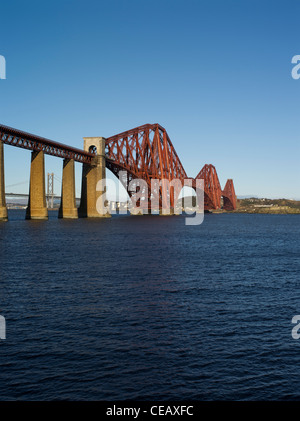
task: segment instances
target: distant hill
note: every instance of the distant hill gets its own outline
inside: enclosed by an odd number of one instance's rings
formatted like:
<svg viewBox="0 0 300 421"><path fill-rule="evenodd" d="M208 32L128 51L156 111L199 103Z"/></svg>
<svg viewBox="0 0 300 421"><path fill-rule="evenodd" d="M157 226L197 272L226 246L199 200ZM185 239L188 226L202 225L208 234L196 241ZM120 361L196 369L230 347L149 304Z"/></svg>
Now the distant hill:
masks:
<svg viewBox="0 0 300 421"><path fill-rule="evenodd" d="M232 212L239 213L248 213L271 214L300 214L300 201L288 199L274 199L251 197L242 199L238 197L237 204L237 209ZM185 198L184 199L188 199L189 204L191 199L194 207L196 204L196 199L193 195L193 197ZM228 211L220 210L213 210L212 213L224 213ZM180 206L181 204L183 207L183 199L179 199L181 200Z"/></svg>
<svg viewBox="0 0 300 421"><path fill-rule="evenodd" d="M237 208L236 212L243 213L261 213L284 214L300 214L300 201L293 200L287 199L278 199L258 198L253 198L238 199L237 204Z"/></svg>
<svg viewBox="0 0 300 421"><path fill-rule="evenodd" d="M258 196L252 195L244 195L240 196L237 196L237 199L243 199L254 198L258 198Z"/></svg>

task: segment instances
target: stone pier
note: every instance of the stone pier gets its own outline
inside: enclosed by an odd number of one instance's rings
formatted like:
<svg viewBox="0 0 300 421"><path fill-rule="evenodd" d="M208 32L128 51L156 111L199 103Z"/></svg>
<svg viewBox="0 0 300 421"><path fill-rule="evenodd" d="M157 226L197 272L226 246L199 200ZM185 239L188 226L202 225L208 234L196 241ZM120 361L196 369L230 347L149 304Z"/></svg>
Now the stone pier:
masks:
<svg viewBox="0 0 300 421"><path fill-rule="evenodd" d="M98 182L105 179L105 138L101 137L84 137L84 150L89 152L96 149L97 153L93 159L93 163L91 165L83 164L82 181L81 203L78 212L79 217L97 218L110 217L109 211L108 213L101 204L101 200L98 200L105 190L97 190L97 186Z"/></svg>
<svg viewBox="0 0 300 421"><path fill-rule="evenodd" d="M30 184L29 197L28 206L26 212L26 219L48 219L48 212L46 204L45 185L45 176L44 155L44 151L33 151L31 157Z"/></svg>
<svg viewBox="0 0 300 421"><path fill-rule="evenodd" d="M2 141L0 139L0 221L6 221L7 219L7 210L5 196L5 186L4 165L4 146Z"/></svg>
<svg viewBox="0 0 300 421"><path fill-rule="evenodd" d="M76 205L75 190L75 164L73 159L64 159L63 164L62 188L61 199L61 203L58 217L61 218L75 219L78 218L78 213Z"/></svg>

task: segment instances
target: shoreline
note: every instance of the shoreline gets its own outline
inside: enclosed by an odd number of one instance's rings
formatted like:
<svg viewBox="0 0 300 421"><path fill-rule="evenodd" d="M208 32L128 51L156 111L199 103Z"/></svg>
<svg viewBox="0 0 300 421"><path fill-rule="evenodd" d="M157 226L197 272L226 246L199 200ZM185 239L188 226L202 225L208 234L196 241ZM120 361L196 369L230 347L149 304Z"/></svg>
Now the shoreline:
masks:
<svg viewBox="0 0 300 421"><path fill-rule="evenodd" d="M300 211L259 211L241 210L227 211L223 211L215 210L217 211L212 211L208 213L215 214L250 214L269 215L300 215Z"/></svg>

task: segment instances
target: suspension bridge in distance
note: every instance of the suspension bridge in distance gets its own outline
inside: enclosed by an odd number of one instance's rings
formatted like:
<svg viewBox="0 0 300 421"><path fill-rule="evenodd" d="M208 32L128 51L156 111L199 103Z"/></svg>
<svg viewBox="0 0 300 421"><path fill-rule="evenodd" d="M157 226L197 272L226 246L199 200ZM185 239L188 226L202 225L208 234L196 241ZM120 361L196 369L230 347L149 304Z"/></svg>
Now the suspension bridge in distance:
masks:
<svg viewBox="0 0 300 421"><path fill-rule="evenodd" d="M47 176L47 184L46 199L47 207L51 209L55 208L54 207L54 200L60 200L61 196L54 193L54 179L60 183L61 183L61 180L57 177L56 177L54 173L48 173ZM28 199L29 195L29 193L25 193L7 192L6 190L5 195L6 199L9 198L22 198ZM18 187L25 184L28 184L28 180L24 182L17 183L10 185L6 186L6 189L14 187ZM76 201L80 200L80 198L76 198Z"/></svg>
<svg viewBox="0 0 300 421"><path fill-rule="evenodd" d="M61 200L61 195L58 195L54 193L54 179L60 183L61 183L61 180L57 177L56 177L54 173L48 173L47 176L47 182L46 201L48 209L53 209L54 207L54 200ZM6 190L5 195L6 199L9 198L22 198L28 199L29 195L29 193L23 193L7 192ZM28 184L28 181L24 182L22 182L7 186L6 185L6 189L9 188L19 186L26 184ZM77 200L75 201L80 201L80 197L75 199Z"/></svg>
<svg viewBox="0 0 300 421"><path fill-rule="evenodd" d="M124 186L131 197L135 194L128 187L131 181L143 179L148 187L146 201L150 210L151 204L151 183L153 179L160 181L157 192L160 209L165 199L166 191L163 187L163 180L171 181L178 180L183 188L186 179L191 180L191 187L196 190L197 180L204 180L204 210L220 209L231 210L236 209L236 197L232 178L228 179L224 188L221 187L215 167L211 164L206 164L195 178L188 177L169 137L165 129L158 124L147 124L108 138L100 137L85 137L83 150L0 124L0 220L7 220L7 213L4 177L4 144L30 150L31 154L31 161L28 203L26 211L26 219L48 219L48 210L46 202L45 175L45 153L63 159L61 202L59 210L59 217L73 219L80 217L91 218L101 218L110 216L104 205L99 206L98 198L104 193L104 187L97 189L98 182L105 179L105 168L113 172ZM76 208L75 187L75 162L82 162L82 179L80 205ZM170 189L168 198L170 205L170 215L175 206L176 198L173 189Z"/></svg>

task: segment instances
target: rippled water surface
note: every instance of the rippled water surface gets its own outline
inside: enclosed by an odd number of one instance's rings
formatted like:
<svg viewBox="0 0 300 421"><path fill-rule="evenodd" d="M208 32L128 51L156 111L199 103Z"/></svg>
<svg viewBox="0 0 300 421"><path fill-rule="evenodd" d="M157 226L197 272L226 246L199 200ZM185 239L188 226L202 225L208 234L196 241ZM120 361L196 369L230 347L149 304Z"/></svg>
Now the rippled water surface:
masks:
<svg viewBox="0 0 300 421"><path fill-rule="evenodd" d="M300 399L300 342L291 338L292 317L300 312L300 217L296 215L244 215L234 214L206 215L202 226L185 226L184 217L138 216L118 216L98 221L88 220L66 221L56 219L57 214L51 211L49 221L25 221L23 211L10 211L10 222L0 224L0 314L6 317L8 339L0 341L0 399L50 400L57 399L84 400L150 399L171 400L186 399L207 400Z"/></svg>

